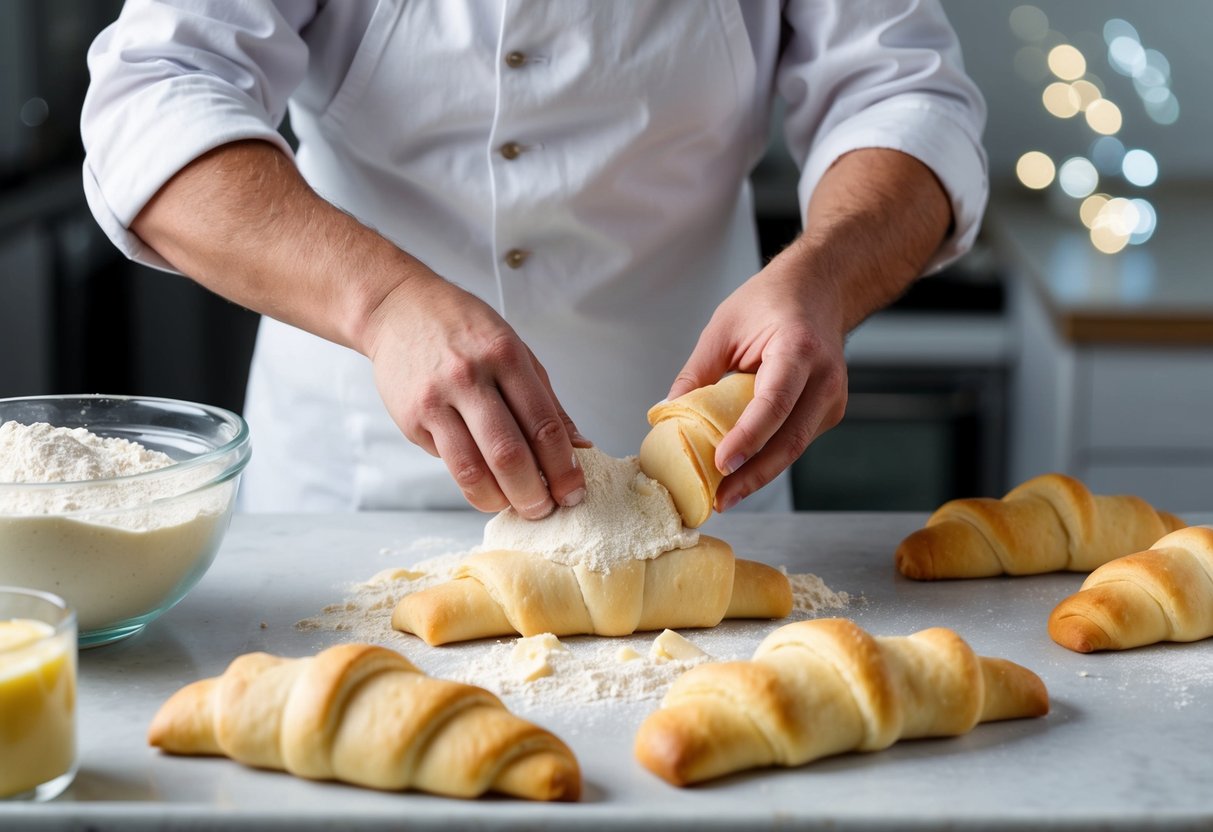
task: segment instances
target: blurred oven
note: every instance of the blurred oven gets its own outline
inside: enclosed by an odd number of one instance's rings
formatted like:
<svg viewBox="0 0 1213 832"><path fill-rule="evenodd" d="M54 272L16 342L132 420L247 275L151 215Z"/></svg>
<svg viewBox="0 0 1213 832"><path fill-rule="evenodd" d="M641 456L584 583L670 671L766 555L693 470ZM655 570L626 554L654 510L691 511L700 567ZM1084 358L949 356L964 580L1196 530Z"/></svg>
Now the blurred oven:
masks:
<svg viewBox="0 0 1213 832"><path fill-rule="evenodd" d="M1005 424L1007 372L1001 367L862 367L850 369L848 407L843 422L814 442L792 469L794 501L798 510L850 510L931 511L948 500L964 496L1002 496L1006 465Z"/></svg>

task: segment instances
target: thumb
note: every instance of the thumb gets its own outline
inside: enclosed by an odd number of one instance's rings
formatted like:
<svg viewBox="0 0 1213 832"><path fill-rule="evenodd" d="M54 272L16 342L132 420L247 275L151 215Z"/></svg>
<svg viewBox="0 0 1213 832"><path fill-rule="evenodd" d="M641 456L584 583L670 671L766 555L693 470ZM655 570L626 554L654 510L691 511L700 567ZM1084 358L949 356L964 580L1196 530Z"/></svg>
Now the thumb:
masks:
<svg viewBox="0 0 1213 832"><path fill-rule="evenodd" d="M695 389L718 382L731 368L730 351L726 333L717 334L717 329L710 323L700 336L696 345L684 367L678 374L666 397L671 400Z"/></svg>

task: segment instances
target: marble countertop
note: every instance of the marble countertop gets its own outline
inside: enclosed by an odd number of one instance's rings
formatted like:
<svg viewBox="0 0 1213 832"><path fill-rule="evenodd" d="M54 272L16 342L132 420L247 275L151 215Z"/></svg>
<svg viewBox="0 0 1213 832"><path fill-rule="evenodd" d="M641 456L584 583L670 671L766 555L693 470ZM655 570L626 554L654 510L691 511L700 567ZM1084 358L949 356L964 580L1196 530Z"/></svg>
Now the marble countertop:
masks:
<svg viewBox="0 0 1213 832"><path fill-rule="evenodd" d="M1213 184L1197 183L1147 189L1143 194L1156 208L1158 226L1152 238L1141 246L1129 246L1115 255L1102 254L1091 245L1088 231L1078 219L1078 202L1051 192L1047 195L1011 188L996 189L987 211L985 228L999 257L1035 282L1063 337L1078 342L1122 342L1213 345L1213 282L1209 278L1213 254L1213 235L1209 235Z"/></svg>
<svg viewBox="0 0 1213 832"><path fill-rule="evenodd" d="M341 632L298 629L295 624L343 597L350 583L433 554L418 552L416 542L437 537L470 545L479 540L484 519L471 513L401 513L336 516L237 516L213 569L184 601L132 640L82 653L80 665L81 769L71 789L49 805L0 804L0 828L13 830L195 828L269 829L430 828L693 828L971 828L1074 829L1211 828L1213 814L1213 641L1088 656L1070 653L1048 640L1046 614L1083 579L1069 574L960 582L914 583L897 575L890 562L896 542L925 519L917 514L814 514L717 517L708 530L732 542L739 555L818 574L831 588L862 596L844 612L876 634L903 634L935 624L954 627L981 653L1015 660L1039 672L1051 691L1052 711L1046 718L981 725L962 738L905 742L879 753L842 755L798 769L747 773L683 791L666 785L634 763L630 751L633 731L654 703L599 702L591 712L505 701L566 739L582 762L586 785L582 804L544 805L500 799L463 802L417 794L390 794L253 770L220 758L169 758L146 747L144 735L152 715L169 694L188 681L218 673L237 654L255 650L302 656L343 640ZM775 624L731 623L735 638L749 651ZM414 639L410 655L427 670L428 655Z"/></svg>

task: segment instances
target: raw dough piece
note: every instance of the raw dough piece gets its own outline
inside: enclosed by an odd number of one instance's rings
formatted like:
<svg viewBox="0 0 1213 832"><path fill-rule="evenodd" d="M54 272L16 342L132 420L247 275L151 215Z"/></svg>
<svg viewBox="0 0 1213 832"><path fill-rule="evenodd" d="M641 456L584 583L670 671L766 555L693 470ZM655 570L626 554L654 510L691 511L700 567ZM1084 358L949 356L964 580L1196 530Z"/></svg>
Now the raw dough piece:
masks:
<svg viewBox="0 0 1213 832"><path fill-rule="evenodd" d="M525 636L548 632L558 636L585 634L617 636L645 630L715 626L723 618L785 618L792 610L792 594L786 575L761 563L734 559L732 547L720 540L703 534L695 547L671 550L654 559L629 561L603 574L582 566L568 567L527 552L495 551L477 553L462 564L452 580L403 597L393 612L393 628L418 635L431 645L518 633Z"/></svg>
<svg viewBox="0 0 1213 832"><path fill-rule="evenodd" d="M1048 711L1048 695L1042 682L1033 672L1008 661L977 656L955 632L942 628L923 630L907 637L873 637L848 619L820 619L789 624L777 629L759 645L752 660L699 665L676 680L659 708L642 723L635 741L635 755L645 767L672 784L682 786L742 770L773 765L798 766L821 757L853 750L872 751L888 747L899 739L963 735L979 722L1043 715Z"/></svg>
<svg viewBox="0 0 1213 832"><path fill-rule="evenodd" d="M1090 573L1078 593L1063 600L1053 611L1047 625L1054 642L1077 652L1126 649L1164 641L1189 642L1213 637L1213 528L1189 527L1165 535L1147 550L1113 560Z"/></svg>
<svg viewBox="0 0 1213 832"><path fill-rule="evenodd" d="M1157 510L1136 496L1094 496L1081 481L1055 472L1028 480L1000 499L974 498L954 500L944 504L928 519L926 527L909 535L895 551L896 568L908 578L923 580L1033 574L1063 570L1085 572L1123 555L1143 550L1168 531L1184 527L1185 523L1174 515Z"/></svg>
<svg viewBox="0 0 1213 832"><path fill-rule="evenodd" d="M553 734L510 713L494 695L480 688L425 676L400 654L373 645L347 644L328 649L311 658L287 659L256 652L236 658L222 676L194 682L175 693L158 711L149 730L148 743L174 754L224 755L250 766L287 771L309 779L334 780L386 790L416 789L453 797L476 797L490 791L533 800L577 800L580 790L580 771L572 752Z"/></svg>
<svg viewBox="0 0 1213 832"><path fill-rule="evenodd" d="M738 373L726 377L715 384L693 390L676 399L656 404L648 411L648 420L652 428L642 443L639 456L640 466L644 473L663 484L669 491L686 526L696 528L710 517L718 488L723 476L714 462L716 449L723 437L734 425L754 395L754 374Z"/></svg>

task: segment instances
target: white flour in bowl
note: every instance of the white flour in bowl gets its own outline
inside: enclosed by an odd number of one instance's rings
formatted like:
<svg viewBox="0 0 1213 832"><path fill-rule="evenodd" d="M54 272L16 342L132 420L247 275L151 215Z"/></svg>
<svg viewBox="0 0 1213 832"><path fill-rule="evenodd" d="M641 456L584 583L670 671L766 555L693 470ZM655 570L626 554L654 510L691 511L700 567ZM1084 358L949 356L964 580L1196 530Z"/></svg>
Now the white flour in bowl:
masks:
<svg viewBox="0 0 1213 832"><path fill-rule="evenodd" d="M203 485L216 471L199 469L168 481L158 478L100 483L88 481L126 477L171 467L171 457L125 439L100 437L85 429L58 428L42 423L27 425L9 421L0 425L0 583L44 590L62 596L76 609L80 631L97 630L153 610L168 600L173 590L212 554L224 527L235 485L228 483L177 499L168 499ZM47 488L4 488L5 483L80 483L79 487Z"/></svg>
<svg viewBox="0 0 1213 832"><path fill-rule="evenodd" d="M708 656L682 661L658 661L650 656L650 648L658 633L652 632L612 638L581 636L560 638L568 652L556 651L549 655L551 674L527 682L512 659L518 638L504 638L430 647L417 637L392 630L390 620L395 604L406 595L451 579L463 559L478 550L446 553L406 567L384 570L366 582L352 585L347 600L327 606L319 615L296 623L297 629L339 632L345 640L380 644L400 651L424 671L434 676L482 686L517 704L533 706L552 704L589 706L611 701L637 701L661 699L671 682L689 668L704 661L749 658L759 641L779 625L847 608L851 601L849 594L832 590L818 577L810 574L788 574L794 597L793 614L781 621L725 621L713 628L681 631L683 635ZM622 662L619 651L629 647L641 657Z"/></svg>

